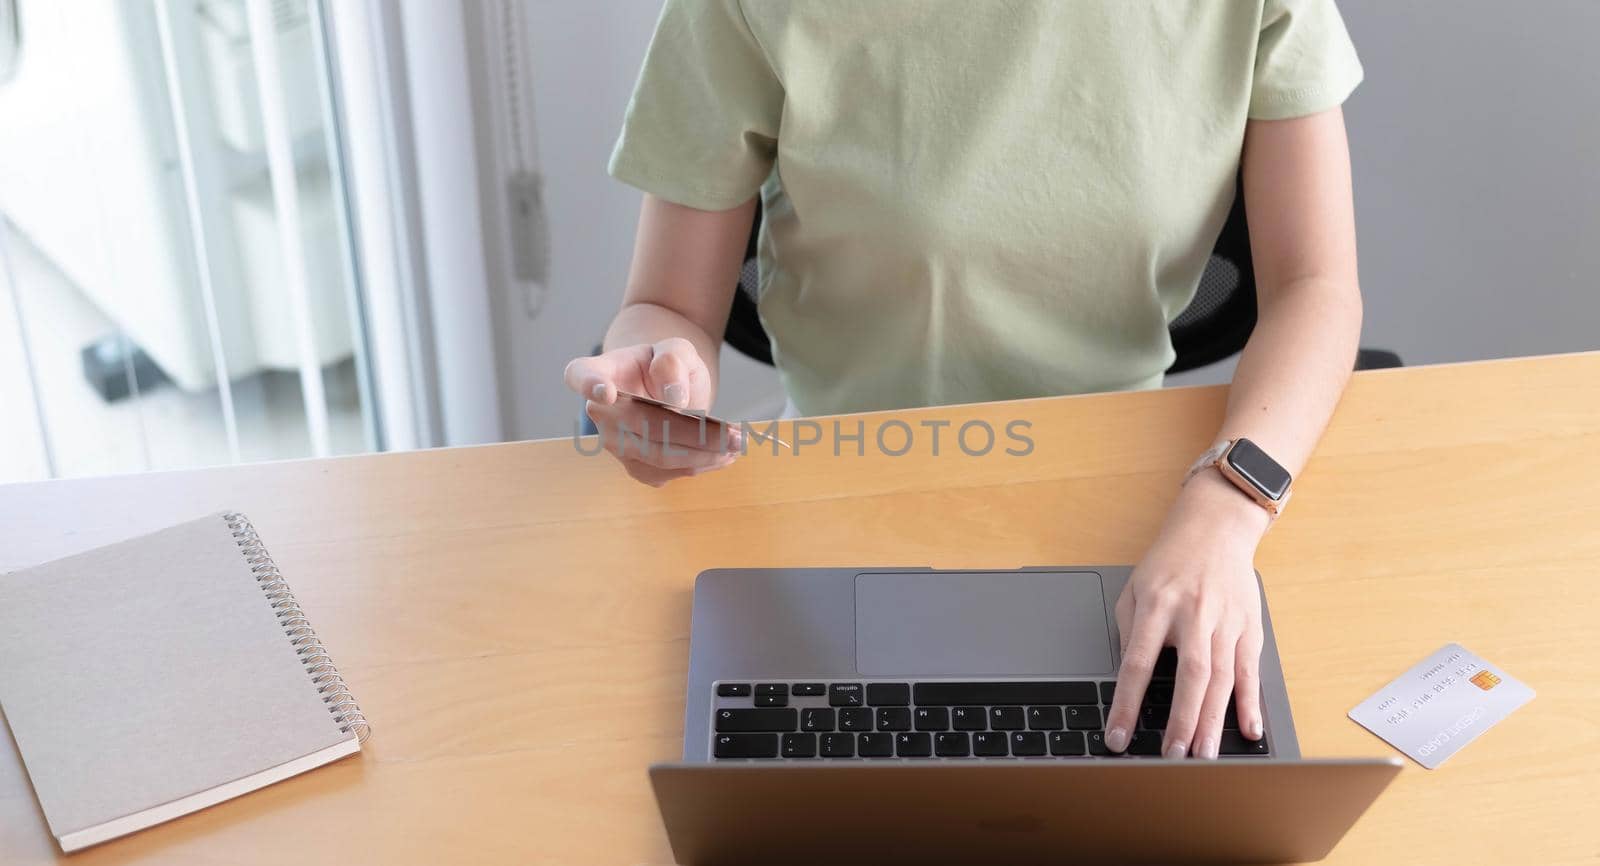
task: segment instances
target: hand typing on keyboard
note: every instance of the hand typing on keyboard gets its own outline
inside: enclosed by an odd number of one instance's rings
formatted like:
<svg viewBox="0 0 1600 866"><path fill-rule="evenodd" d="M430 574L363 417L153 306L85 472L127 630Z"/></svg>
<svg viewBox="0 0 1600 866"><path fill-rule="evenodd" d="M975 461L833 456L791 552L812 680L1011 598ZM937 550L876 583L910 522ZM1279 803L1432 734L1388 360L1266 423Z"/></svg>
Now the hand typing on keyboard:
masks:
<svg viewBox="0 0 1600 866"><path fill-rule="evenodd" d="M1165 652L1158 661L1131 739L1123 752L1109 750L1102 732L1103 713L1119 689L1114 681L1068 681L780 682L719 682L713 700L712 756L718 760L780 759L789 761L892 760L1125 760L1130 756L1157 759L1170 708L1177 655ZM1220 754L1229 757L1263 757L1272 755L1266 740L1246 740L1238 730L1237 714L1230 707L1221 726Z"/></svg>
<svg viewBox="0 0 1600 866"><path fill-rule="evenodd" d="M1224 741L1224 722L1231 699L1236 698L1239 731L1253 742L1262 736L1258 670L1263 641L1260 592L1253 571L1253 553L1270 521L1268 513L1244 496L1215 471L1200 473L1185 487L1169 513L1160 535L1134 570L1115 608L1122 645L1122 661L1114 698L1104 729L1104 744L1115 753L1128 749L1137 731L1141 704L1164 646L1176 646L1178 657L1175 685L1161 747L1162 756L1216 758Z"/></svg>

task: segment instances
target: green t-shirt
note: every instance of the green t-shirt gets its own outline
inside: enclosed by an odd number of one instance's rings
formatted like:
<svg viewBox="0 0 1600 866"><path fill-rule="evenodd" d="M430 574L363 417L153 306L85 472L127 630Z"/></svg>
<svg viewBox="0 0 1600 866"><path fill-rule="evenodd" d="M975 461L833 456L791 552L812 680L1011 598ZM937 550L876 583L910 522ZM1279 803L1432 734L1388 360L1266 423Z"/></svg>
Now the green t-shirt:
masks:
<svg viewBox="0 0 1600 866"><path fill-rule="evenodd" d="M1167 326L1190 301L1233 197L1246 119L1304 116L1340 105L1361 79L1361 68L1333 0L667 0L609 166L614 177L670 201L706 210L731 209L761 191L766 215L760 243L760 311L789 395L801 413L818 414L1158 386L1173 357Z"/></svg>

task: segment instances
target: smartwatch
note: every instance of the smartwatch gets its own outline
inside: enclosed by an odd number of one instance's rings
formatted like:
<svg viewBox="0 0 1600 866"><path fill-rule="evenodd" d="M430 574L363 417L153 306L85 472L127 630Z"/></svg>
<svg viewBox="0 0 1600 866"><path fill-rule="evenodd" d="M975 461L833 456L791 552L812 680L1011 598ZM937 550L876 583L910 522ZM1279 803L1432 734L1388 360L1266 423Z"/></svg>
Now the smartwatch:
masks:
<svg viewBox="0 0 1600 866"><path fill-rule="evenodd" d="M1222 440L1202 455L1189 470L1184 480L1184 485L1196 475L1213 466L1217 467L1221 474L1274 517L1278 516L1286 505L1292 493L1292 477L1288 471L1251 440L1242 437L1234 440Z"/></svg>

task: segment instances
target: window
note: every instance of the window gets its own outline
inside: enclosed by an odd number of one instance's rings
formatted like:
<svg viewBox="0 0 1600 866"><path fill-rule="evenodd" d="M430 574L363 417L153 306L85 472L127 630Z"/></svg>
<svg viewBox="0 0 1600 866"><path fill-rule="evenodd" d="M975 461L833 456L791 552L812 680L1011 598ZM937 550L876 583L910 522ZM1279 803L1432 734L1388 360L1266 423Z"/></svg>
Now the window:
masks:
<svg viewBox="0 0 1600 866"><path fill-rule="evenodd" d="M0 407L0 482L368 451L384 446L367 365L364 305L358 288L321 4L298 0L160 0L82 7L43 0L0 0Z"/></svg>

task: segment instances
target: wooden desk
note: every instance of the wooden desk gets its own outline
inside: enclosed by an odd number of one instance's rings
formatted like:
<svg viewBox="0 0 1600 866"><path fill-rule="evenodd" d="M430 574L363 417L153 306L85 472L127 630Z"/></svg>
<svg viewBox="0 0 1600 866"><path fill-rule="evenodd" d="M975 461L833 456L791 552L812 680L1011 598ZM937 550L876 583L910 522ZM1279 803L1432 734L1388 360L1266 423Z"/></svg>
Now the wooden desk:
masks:
<svg viewBox="0 0 1600 866"><path fill-rule="evenodd" d="M580 457L569 440L0 487L0 571L12 570L227 507L248 512L269 544L375 726L364 755L70 858L73 865L219 863L670 863L644 767L679 755L692 580L709 566L919 565L977 567L1136 561L1186 465L1208 442L1224 408L1221 388L1036 400L898 414L917 429L919 446L906 456L752 455L727 471L655 491L630 482L606 459ZM1387 756L1392 750L1345 718L1346 711L1428 652L1456 639L1534 686L1539 697L1433 773L1412 765L1335 852L1335 863L1593 863L1600 847L1600 734L1593 667L1600 608L1600 353L1358 374L1287 515L1259 551L1302 745L1309 756ZM0 862L35 865L58 857L9 737L0 738ZM1032 455L968 458L949 439L969 419L1031 421ZM936 459L918 421L951 419ZM869 435L887 416L865 416Z"/></svg>

